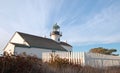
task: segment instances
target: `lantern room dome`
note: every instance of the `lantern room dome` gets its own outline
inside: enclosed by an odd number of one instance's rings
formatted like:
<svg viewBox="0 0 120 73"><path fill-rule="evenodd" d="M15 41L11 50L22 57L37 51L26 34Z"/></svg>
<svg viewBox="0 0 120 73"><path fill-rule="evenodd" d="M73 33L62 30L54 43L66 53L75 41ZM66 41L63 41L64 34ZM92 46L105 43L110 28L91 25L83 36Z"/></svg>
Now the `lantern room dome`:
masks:
<svg viewBox="0 0 120 73"><path fill-rule="evenodd" d="M60 28L59 24L58 26L57 24L57 23L53 25L53 29L57 29L56 30Z"/></svg>

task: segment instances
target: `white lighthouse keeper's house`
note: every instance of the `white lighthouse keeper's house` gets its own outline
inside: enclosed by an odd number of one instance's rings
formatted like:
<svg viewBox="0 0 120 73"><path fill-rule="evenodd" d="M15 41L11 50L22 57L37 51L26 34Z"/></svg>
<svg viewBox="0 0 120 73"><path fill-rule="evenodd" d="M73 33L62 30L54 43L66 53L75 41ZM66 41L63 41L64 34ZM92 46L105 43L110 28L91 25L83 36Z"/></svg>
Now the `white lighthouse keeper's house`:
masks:
<svg viewBox="0 0 120 73"><path fill-rule="evenodd" d="M60 41L60 38L62 35L60 31L60 26L57 25L57 22L54 26L53 24L53 28L51 33L50 34L51 38L42 37L38 36L25 33L19 32L15 32L15 33L8 43L4 49L5 54L7 52L9 54L16 55L20 54L25 53L28 55L35 55L39 58L43 57L42 56L42 53L45 52L54 52L52 51L56 52L60 52L60 51L64 52L68 52L72 51L72 46L70 45L66 42L64 42Z"/></svg>

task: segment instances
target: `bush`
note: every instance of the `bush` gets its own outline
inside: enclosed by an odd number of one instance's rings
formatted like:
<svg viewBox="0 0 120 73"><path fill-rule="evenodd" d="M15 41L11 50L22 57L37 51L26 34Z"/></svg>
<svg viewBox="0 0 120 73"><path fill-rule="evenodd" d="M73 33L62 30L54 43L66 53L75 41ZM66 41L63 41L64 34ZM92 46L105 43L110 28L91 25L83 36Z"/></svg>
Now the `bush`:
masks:
<svg viewBox="0 0 120 73"><path fill-rule="evenodd" d="M52 55L51 53L51 58L49 62L49 65L57 68L65 67L71 64L73 64L69 62L69 60L64 58L64 59L61 58L57 55Z"/></svg>
<svg viewBox="0 0 120 73"><path fill-rule="evenodd" d="M69 62L67 59L63 59L58 56L53 56L50 61L50 63L43 63L41 59L36 58L38 57L31 56L33 57L29 56L25 56L21 55L16 56L12 56L6 55L8 56L0 57L0 73L120 73L120 66L108 67L100 69L101 68L95 68L88 66L86 66L82 67L81 65L77 65L70 63Z"/></svg>
<svg viewBox="0 0 120 73"><path fill-rule="evenodd" d="M1 57L0 62L0 72L3 73L33 73L31 72L41 73L41 67L42 63L40 59L39 61L36 57L27 56L25 57L19 56L3 56L5 57Z"/></svg>

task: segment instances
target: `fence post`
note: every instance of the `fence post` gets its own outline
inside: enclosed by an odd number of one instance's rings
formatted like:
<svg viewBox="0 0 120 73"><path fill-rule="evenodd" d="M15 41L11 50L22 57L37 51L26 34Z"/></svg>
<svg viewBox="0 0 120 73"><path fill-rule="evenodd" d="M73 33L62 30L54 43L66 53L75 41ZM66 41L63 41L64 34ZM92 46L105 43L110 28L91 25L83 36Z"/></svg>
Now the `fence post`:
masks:
<svg viewBox="0 0 120 73"><path fill-rule="evenodd" d="M83 62L82 60L82 66L85 66L86 64L86 53L84 51L82 55L83 55L83 60L82 58Z"/></svg>
<svg viewBox="0 0 120 73"><path fill-rule="evenodd" d="M118 60L119 64L120 66L120 60Z"/></svg>

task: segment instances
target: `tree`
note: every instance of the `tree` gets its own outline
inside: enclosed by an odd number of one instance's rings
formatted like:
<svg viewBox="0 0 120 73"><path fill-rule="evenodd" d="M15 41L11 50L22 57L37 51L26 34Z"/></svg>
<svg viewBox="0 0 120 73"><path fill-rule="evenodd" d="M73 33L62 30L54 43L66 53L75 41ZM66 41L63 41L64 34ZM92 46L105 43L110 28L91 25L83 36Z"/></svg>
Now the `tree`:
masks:
<svg viewBox="0 0 120 73"><path fill-rule="evenodd" d="M117 52L117 50L112 48L113 49L102 48L104 47L97 47L99 48L94 48L90 49L90 51L88 52L97 53L109 55L119 55L117 54L113 54L113 52Z"/></svg>

